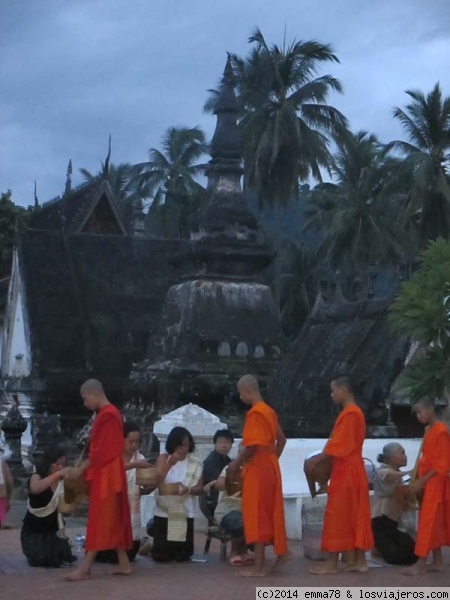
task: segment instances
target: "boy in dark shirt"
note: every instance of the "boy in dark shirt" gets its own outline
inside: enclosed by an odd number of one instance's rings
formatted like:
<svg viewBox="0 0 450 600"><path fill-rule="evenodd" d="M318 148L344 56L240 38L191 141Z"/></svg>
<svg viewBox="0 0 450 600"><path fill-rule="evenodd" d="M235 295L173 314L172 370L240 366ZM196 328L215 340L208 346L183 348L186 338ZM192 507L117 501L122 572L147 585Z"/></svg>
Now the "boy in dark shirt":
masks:
<svg viewBox="0 0 450 600"><path fill-rule="evenodd" d="M228 429L217 430L213 439L214 449L204 461L203 480L204 485L205 485L212 481L217 480L223 470L231 461L230 457L228 455L234 442L234 437Z"/></svg>

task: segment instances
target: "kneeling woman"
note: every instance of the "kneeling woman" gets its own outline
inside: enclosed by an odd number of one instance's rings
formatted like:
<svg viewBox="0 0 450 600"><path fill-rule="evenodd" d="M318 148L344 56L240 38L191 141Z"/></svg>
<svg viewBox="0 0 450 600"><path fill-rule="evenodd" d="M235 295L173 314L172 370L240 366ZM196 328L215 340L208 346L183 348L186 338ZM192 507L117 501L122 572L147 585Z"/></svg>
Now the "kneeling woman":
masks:
<svg viewBox="0 0 450 600"><path fill-rule="evenodd" d="M402 485L402 478L409 473L400 471L400 467L406 466L407 460L405 449L398 442L390 442L383 447L383 453L376 458L381 464L377 471L377 476L374 486L375 503L373 512L372 527L376 548L386 562L393 564L413 564L418 559L414 555L415 541L409 534L398 529L398 524L403 510L395 493L397 486Z"/></svg>
<svg viewBox="0 0 450 600"><path fill-rule="evenodd" d="M200 495L203 489L202 477L203 467L202 461L192 455L195 449L194 441L189 431L182 427L175 427L169 434L165 445L166 452L160 455L156 462L156 481L158 485L155 495L152 558L156 561L167 561L174 560L178 562L189 560L194 551L194 521L196 504L194 497Z"/></svg>
<svg viewBox="0 0 450 600"><path fill-rule="evenodd" d="M24 519L21 531L21 540L22 550L26 557L30 566L39 567L59 567L67 565L77 560L72 554L68 538L64 535L64 523L58 507L60 500L64 493L63 480L68 471L66 467L66 458L62 449L53 447L45 451L36 469L36 473L32 475L28 483L28 509Z"/></svg>

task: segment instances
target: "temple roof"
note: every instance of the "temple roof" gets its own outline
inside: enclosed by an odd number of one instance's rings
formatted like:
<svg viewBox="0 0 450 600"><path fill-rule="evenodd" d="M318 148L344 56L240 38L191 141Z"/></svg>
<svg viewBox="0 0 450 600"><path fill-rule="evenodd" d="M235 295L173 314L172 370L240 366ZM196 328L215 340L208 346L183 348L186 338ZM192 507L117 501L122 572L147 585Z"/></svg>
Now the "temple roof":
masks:
<svg viewBox="0 0 450 600"><path fill-rule="evenodd" d="M283 425L289 436L328 436L337 413L330 397L330 381L339 374L348 373L357 385L357 399L365 411L368 424L384 424L387 418L386 407L391 385L402 369L409 345L407 338L394 334L387 320L387 315L390 299L378 299L362 302L344 302L340 309L330 306L328 313L321 310L308 319L291 348L283 359L271 383L269 392L271 400L282 416Z"/></svg>
<svg viewBox="0 0 450 600"><path fill-rule="evenodd" d="M66 232L74 233L88 230L92 223L88 220L98 211L102 211L102 220L104 229L110 229L101 231L102 234L112 234L123 235L127 234L127 228L118 209L108 182L97 178L73 189L67 188L65 194L57 197L45 203L34 213L30 223L30 228L52 230L60 230L63 226Z"/></svg>

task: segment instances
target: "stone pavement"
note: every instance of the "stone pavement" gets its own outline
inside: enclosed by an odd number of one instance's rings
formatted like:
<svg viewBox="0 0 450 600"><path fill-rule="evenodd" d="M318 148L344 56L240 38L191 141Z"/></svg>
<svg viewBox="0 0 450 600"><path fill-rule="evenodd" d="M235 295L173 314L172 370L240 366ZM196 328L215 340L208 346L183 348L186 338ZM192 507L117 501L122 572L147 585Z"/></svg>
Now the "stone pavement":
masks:
<svg viewBox="0 0 450 600"><path fill-rule="evenodd" d="M137 557L133 574L129 577L110 576L111 565L95 565L92 580L83 582L70 583L63 581L61 577L66 570L58 569L39 569L29 567L20 551L20 538L18 526L24 505L15 503L10 519L14 528L0 531L0 599L35 600L85 600L93 598L97 600L150 600L185 600L194 598L198 600L243 600L255 598L255 586L316 586L333 588L341 586L405 587L420 586L450 586L450 565L444 573L428 573L422 578L411 578L403 576L401 567L372 567L367 574L340 573L333 576L315 576L308 573L309 561L303 557L302 543L291 541L290 546L296 557L292 562L285 565L279 573L257 580L238 577L239 568L229 566L219 560L219 543L213 539L207 563L156 564L148 557ZM68 532L72 540L76 533L84 531L84 520L72 518ZM196 533L195 541L197 556L201 558L205 537L202 533ZM450 563L450 551L446 549L445 553L446 565Z"/></svg>

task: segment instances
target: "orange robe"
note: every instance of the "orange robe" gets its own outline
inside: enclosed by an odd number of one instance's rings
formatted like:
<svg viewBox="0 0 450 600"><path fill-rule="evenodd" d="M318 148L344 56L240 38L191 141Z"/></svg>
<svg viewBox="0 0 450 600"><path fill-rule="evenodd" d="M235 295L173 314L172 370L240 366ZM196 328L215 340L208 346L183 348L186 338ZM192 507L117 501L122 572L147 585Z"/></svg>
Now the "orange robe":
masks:
<svg viewBox="0 0 450 600"><path fill-rule="evenodd" d="M248 462L246 462L243 469L242 510L246 543L251 544L258 543L273 544L275 554L281 556L287 553L287 545L284 516L281 475L278 459L275 448L278 419L276 414L265 402L259 402L250 409L246 417L243 434L243 447L256 446L256 451Z"/></svg>
<svg viewBox="0 0 450 600"><path fill-rule="evenodd" d="M415 554L420 557L426 558L431 550L450 544L450 480L449 476L450 464L450 435L447 427L443 422L438 422L427 430L424 437L422 452L418 465L418 474L419 478L432 470L438 473L425 483L423 498L419 512L418 527L415 549Z"/></svg>
<svg viewBox="0 0 450 600"><path fill-rule="evenodd" d="M329 552L340 552L356 549L367 550L372 548L374 543L371 525L371 518L368 483L362 456L362 448L366 430L364 414L358 406L350 405L343 409L334 426L331 436L324 449L324 453L331 456L333 460L325 514L322 541L322 550Z"/></svg>
<svg viewBox="0 0 450 600"><path fill-rule="evenodd" d="M85 472L85 477L90 486L90 498L88 522L85 548L89 551L96 551L112 549L121 549L126 550L132 547L132 535L126 477L122 455L124 444L122 418L117 408L111 404L100 409L94 421L90 436L89 457L90 465Z"/></svg>

